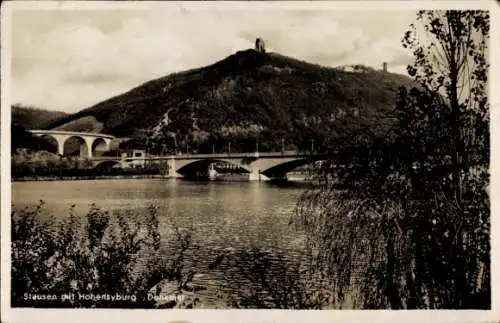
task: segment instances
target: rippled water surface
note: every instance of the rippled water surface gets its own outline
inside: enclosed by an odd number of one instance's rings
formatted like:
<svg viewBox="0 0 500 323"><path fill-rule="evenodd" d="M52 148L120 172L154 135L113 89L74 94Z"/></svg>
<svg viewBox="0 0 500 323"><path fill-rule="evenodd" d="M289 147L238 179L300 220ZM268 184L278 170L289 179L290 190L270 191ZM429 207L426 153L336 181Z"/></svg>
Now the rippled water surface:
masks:
<svg viewBox="0 0 500 323"><path fill-rule="evenodd" d="M98 180L31 182L15 182L12 186L12 203L14 209L35 204L40 200L46 201L45 209L55 218L67 216L67 211L72 204L76 205L76 212L82 214L87 211L91 203L108 210L133 210L142 211L152 204L156 204L160 210L160 216L178 222L189 223L206 234L203 238L211 241L226 244L257 244L263 246L275 246L282 243L286 245L301 236L288 224L297 200L304 188L298 185L278 186L262 182L192 182L180 180L142 179L133 180Z"/></svg>
<svg viewBox="0 0 500 323"><path fill-rule="evenodd" d="M205 263L212 261L209 257L217 254L216 250L249 250L253 248L287 254L291 257L303 248L303 234L289 223L299 196L306 187L299 185L278 186L263 182L193 182L169 179L126 179L124 180L97 180L30 182L15 182L12 186L12 204L14 210L31 205L35 205L40 199L46 203L44 207L46 216L52 217L56 220L67 216L70 205L75 205L75 212L81 215L85 214L92 203L111 212L120 212L135 211L126 214L134 217L134 212L144 212L150 204L158 205L160 226L165 233L170 222L174 222L182 226L190 226L194 228L197 240L203 247L199 256L207 258L198 260Z"/></svg>

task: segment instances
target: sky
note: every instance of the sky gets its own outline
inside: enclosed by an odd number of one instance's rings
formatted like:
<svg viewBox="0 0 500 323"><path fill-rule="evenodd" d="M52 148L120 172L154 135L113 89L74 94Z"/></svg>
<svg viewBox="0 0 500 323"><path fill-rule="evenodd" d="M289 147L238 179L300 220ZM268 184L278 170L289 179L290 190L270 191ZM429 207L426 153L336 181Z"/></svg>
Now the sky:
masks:
<svg viewBox="0 0 500 323"><path fill-rule="evenodd" d="M124 92L149 80L187 69L209 65L238 51L253 48L257 36L265 40L266 50L327 66L362 64L380 69L383 61L387 62L389 71L406 74L406 64L411 63L412 57L401 45L401 37L415 19L415 11L388 11L289 10L285 9L247 10L126 10L17 10L12 13L11 34L11 102L47 109L73 113Z"/></svg>

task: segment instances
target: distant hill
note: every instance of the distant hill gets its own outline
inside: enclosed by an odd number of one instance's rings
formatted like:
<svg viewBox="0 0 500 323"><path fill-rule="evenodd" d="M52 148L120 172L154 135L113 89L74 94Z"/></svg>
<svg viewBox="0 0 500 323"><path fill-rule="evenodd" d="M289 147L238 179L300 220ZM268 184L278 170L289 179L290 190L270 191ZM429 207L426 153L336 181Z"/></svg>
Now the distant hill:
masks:
<svg viewBox="0 0 500 323"><path fill-rule="evenodd" d="M233 151L253 151L259 141L259 150L297 149L302 150L313 148L320 150L332 145L348 145L356 141L370 140L375 136L383 136L395 121L391 113L396 101L397 89L401 86L410 86L413 82L405 76L372 69L366 67L349 70L319 66L274 53L262 53L251 49L238 52L212 65L173 74L147 82L127 92L104 101L72 115L63 116L44 125L46 129L58 129L100 131L122 137L132 137L138 142L151 141L153 146L195 150L199 152L224 151L230 142Z"/></svg>
<svg viewBox="0 0 500 323"><path fill-rule="evenodd" d="M26 129L37 129L44 126L46 123L62 117L69 114L59 111L53 111L41 109L33 107L24 106L19 104L16 104L11 107L11 120L12 124L21 126Z"/></svg>

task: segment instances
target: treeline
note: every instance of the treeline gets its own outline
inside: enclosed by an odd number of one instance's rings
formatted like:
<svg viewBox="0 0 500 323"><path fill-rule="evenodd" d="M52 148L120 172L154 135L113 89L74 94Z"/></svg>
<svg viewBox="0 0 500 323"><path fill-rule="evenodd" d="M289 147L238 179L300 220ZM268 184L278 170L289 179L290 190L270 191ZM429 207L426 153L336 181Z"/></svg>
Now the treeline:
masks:
<svg viewBox="0 0 500 323"><path fill-rule="evenodd" d="M11 120L12 124L24 127L26 129L39 129L46 123L54 120L68 114L60 111L54 111L42 109L30 106L26 106L21 104L15 104L11 106Z"/></svg>
<svg viewBox="0 0 500 323"><path fill-rule="evenodd" d="M144 167L130 168L112 167L102 166L94 167L94 165L90 160L82 158L68 156L64 157L45 151L35 151L28 149L19 149L12 155L11 162L11 175L13 179L30 178L95 178L101 176L129 176L138 175L142 176L151 175L159 175L164 173L164 166L157 164L145 165Z"/></svg>
<svg viewBox="0 0 500 323"><path fill-rule="evenodd" d="M35 168L28 166L16 166L18 167L13 167L11 175L14 180L26 178L58 178L62 179L66 178L75 179L92 179L102 177L113 177L122 176L126 177L135 176L146 176L161 175L164 173L161 167L156 166L152 166L141 168L108 168L104 169L94 168L65 168L61 167L39 168Z"/></svg>

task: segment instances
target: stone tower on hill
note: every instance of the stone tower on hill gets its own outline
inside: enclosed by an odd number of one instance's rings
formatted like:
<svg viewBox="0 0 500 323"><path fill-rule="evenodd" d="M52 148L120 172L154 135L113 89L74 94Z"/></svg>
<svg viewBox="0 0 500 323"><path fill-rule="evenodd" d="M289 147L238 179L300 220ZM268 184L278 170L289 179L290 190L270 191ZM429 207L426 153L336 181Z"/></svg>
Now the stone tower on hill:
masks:
<svg viewBox="0 0 500 323"><path fill-rule="evenodd" d="M260 38L257 38L255 42L255 50L262 53L265 53L265 45L264 41Z"/></svg>

